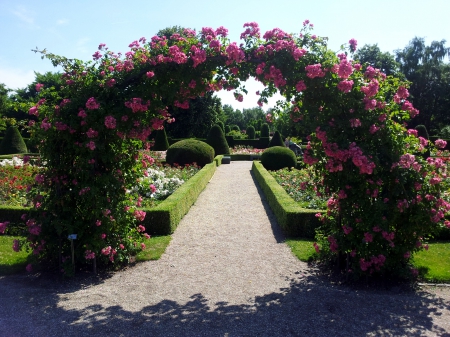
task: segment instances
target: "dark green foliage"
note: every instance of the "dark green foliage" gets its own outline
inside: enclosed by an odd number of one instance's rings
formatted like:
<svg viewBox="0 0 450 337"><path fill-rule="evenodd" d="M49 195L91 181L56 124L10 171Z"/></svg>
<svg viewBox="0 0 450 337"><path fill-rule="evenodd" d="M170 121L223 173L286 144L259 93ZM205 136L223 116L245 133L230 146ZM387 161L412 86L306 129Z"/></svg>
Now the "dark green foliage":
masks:
<svg viewBox="0 0 450 337"><path fill-rule="evenodd" d="M240 129L238 125L234 125L231 127L231 131L232 130L240 132Z"/></svg>
<svg viewBox="0 0 450 337"><path fill-rule="evenodd" d="M262 124L261 131L261 137L269 137L269 127L267 123L263 123L265 124Z"/></svg>
<svg viewBox="0 0 450 337"><path fill-rule="evenodd" d="M255 139L255 128L252 126L248 126L246 130L246 133L248 137L248 139Z"/></svg>
<svg viewBox="0 0 450 337"><path fill-rule="evenodd" d="M289 149L283 146L275 146L269 148L265 150L261 156L261 162L264 167L268 170L278 170L286 167L289 168L293 167L295 168L297 164L297 160L295 154Z"/></svg>
<svg viewBox="0 0 450 337"><path fill-rule="evenodd" d="M429 135L427 130L425 126L423 125L418 125L414 128L418 131L418 136L421 137L425 138L425 139L429 140Z"/></svg>
<svg viewBox="0 0 450 337"><path fill-rule="evenodd" d="M221 121L219 121L215 124L219 125L223 132L225 132L225 127L223 122Z"/></svg>
<svg viewBox="0 0 450 337"><path fill-rule="evenodd" d="M262 135L259 139L258 148L262 149L264 148L268 148L269 146L270 138L268 137L262 137Z"/></svg>
<svg viewBox="0 0 450 337"><path fill-rule="evenodd" d="M228 144L222 129L219 125L214 125L210 130L210 131L207 138L206 143L213 147L215 152L214 156L226 154L230 154L230 152Z"/></svg>
<svg viewBox="0 0 450 337"><path fill-rule="evenodd" d="M278 132L280 131L276 131L273 136L269 143L269 145L268 147L280 146L285 147L285 145L283 141L280 133Z"/></svg>
<svg viewBox="0 0 450 337"><path fill-rule="evenodd" d="M10 127L8 128L2 141L0 144L0 154L9 154L28 153L27 148L25 143L19 131L16 127Z"/></svg>
<svg viewBox="0 0 450 337"><path fill-rule="evenodd" d="M178 142L170 146L167 151L166 158L166 162L171 165L176 164L182 165L191 164L195 162L200 166L203 166L212 162L214 158L214 150L211 146L204 142L192 139L187 139Z"/></svg>
<svg viewBox="0 0 450 337"><path fill-rule="evenodd" d="M152 150L157 151L165 151L169 148L169 144L165 130L166 129L161 129L163 130L156 130L155 141L154 145L152 149Z"/></svg>
<svg viewBox="0 0 450 337"><path fill-rule="evenodd" d="M226 125L224 130L225 134L228 134L231 130L231 129L229 125Z"/></svg>

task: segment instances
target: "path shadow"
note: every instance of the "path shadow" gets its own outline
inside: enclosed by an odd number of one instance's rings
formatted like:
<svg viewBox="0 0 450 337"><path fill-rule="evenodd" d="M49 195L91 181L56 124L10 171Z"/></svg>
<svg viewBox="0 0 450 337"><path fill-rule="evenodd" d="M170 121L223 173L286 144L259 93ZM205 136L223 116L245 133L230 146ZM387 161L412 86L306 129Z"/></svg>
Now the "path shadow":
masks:
<svg viewBox="0 0 450 337"><path fill-rule="evenodd" d="M165 298L154 305L145 305L138 311L125 310L124 305L104 306L100 296L97 304L77 309L66 310L61 306L66 295L74 292L80 297L86 284L65 283L36 283L30 275L0 278L0 336L223 336L423 336L427 331L431 335L450 336L445 327L437 325L435 319L444 312L449 315L450 301L418 291L395 290L356 290L324 283L314 275L304 277L300 275L290 286L277 292L254 298L254 303L237 305L225 302L209 303L203 294L192 294L184 304ZM146 295L143 288L143 303Z"/></svg>
<svg viewBox="0 0 450 337"><path fill-rule="evenodd" d="M254 175L253 171L250 168L250 174L252 178L258 193L262 204L269 220L274 236L277 242L277 243L281 243L285 242L286 237L281 228L278 224L276 218L269 205L265 195L260 186Z"/></svg>

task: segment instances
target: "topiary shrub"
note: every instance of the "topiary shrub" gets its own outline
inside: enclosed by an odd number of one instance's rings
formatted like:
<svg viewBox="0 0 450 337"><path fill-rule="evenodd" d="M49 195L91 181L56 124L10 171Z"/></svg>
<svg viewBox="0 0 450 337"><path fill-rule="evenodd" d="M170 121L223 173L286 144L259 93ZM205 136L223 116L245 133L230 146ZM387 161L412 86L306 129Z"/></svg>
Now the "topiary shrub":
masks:
<svg viewBox="0 0 450 337"><path fill-rule="evenodd" d="M230 153L229 147L226 139L222 129L219 125L214 125L210 130L210 131L207 138L206 143L213 147L215 152L215 156L224 154L229 155Z"/></svg>
<svg viewBox="0 0 450 337"><path fill-rule="evenodd" d="M234 125L231 127L231 131L236 131L240 132L240 129L238 125Z"/></svg>
<svg viewBox="0 0 450 337"><path fill-rule="evenodd" d="M223 122L221 121L219 121L215 124L219 125L223 132L225 132L225 127Z"/></svg>
<svg viewBox="0 0 450 337"><path fill-rule="evenodd" d="M255 139L255 130L253 126L248 126L246 130L246 133L248 137L248 139Z"/></svg>
<svg viewBox="0 0 450 337"><path fill-rule="evenodd" d="M261 128L261 132L260 136L263 137L269 137L270 133L268 124L267 123L263 123L265 124L262 124Z"/></svg>
<svg viewBox="0 0 450 337"><path fill-rule="evenodd" d="M214 150L211 146L204 142L192 139L186 139L175 143L168 148L166 155L166 162L171 165L176 164L182 165L191 164L195 162L200 166L203 166L210 163L214 160Z"/></svg>
<svg viewBox="0 0 450 337"><path fill-rule="evenodd" d="M289 149L283 146L275 146L269 148L265 150L261 156L261 162L264 167L268 170L278 170L287 167L289 168L297 166L297 159L294 153Z"/></svg>
<svg viewBox="0 0 450 337"><path fill-rule="evenodd" d="M226 125L224 130L225 134L228 134L231 130L231 129L229 125Z"/></svg>
<svg viewBox="0 0 450 337"><path fill-rule="evenodd" d="M268 147L280 146L285 147L285 145L283 141L280 133L278 132L280 131L276 131L273 136L269 143L269 145Z"/></svg>
<svg viewBox="0 0 450 337"><path fill-rule="evenodd" d="M5 135L3 139L0 144L0 154L10 154L27 153L28 151L25 143L17 127L10 126L6 131Z"/></svg>
<svg viewBox="0 0 450 337"><path fill-rule="evenodd" d="M429 140L429 135L427 130L425 126L426 125L418 125L414 128L418 131L418 136L421 137L425 138L425 139Z"/></svg>
<svg viewBox="0 0 450 337"><path fill-rule="evenodd" d="M169 148L169 144L165 130L166 129L161 129L163 130L156 130L155 141L154 145L152 149L152 150L157 151L165 151Z"/></svg>

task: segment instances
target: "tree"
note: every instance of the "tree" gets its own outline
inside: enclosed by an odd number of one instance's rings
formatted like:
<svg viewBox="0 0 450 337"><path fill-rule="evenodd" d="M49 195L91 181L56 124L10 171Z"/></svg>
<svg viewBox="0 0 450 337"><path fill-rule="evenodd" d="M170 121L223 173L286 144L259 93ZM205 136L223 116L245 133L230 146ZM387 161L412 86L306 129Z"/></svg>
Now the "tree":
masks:
<svg viewBox="0 0 450 337"><path fill-rule="evenodd" d="M8 94L11 90L7 88L4 84L0 83L0 132L2 132L6 129L6 125L5 121L2 117L6 116L6 113L8 108L9 102L9 98Z"/></svg>
<svg viewBox="0 0 450 337"><path fill-rule="evenodd" d="M207 92L204 97L198 97L189 101L189 109L184 109L173 107L169 108L169 112L174 119L175 117L175 123L167 124L165 128L168 135L174 138L189 138L193 137L202 138L206 138L209 130L213 125L220 121L223 114L221 100L210 92Z"/></svg>
<svg viewBox="0 0 450 337"><path fill-rule="evenodd" d="M367 64L375 68L379 69L388 76L391 75L399 76L401 74L399 71L400 64L395 60L394 56L387 52L382 53L377 44L371 45L366 44L362 48L358 49L353 58L362 64Z"/></svg>
<svg viewBox="0 0 450 337"><path fill-rule="evenodd" d="M450 90L450 64L444 64L445 58L450 56L450 49L445 46L446 40L434 41L426 47L424 38L415 37L403 50L396 50L396 61L400 63L400 71L405 75L406 79L412 82L409 91L413 104L421 113L409 123L410 127L422 124L433 134L437 134L443 126L450 124Z"/></svg>
<svg viewBox="0 0 450 337"><path fill-rule="evenodd" d="M246 124L245 124L242 112L237 109L235 111L231 105L224 105L223 107L223 111L226 119L226 123L229 125L238 125L240 129L245 129Z"/></svg>

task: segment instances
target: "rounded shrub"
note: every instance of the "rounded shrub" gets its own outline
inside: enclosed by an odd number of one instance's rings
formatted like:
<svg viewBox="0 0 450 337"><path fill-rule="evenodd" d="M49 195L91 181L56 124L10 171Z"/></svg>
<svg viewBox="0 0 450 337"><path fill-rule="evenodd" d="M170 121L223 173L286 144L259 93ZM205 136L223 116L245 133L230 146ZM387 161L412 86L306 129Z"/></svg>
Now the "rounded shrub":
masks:
<svg viewBox="0 0 450 337"><path fill-rule="evenodd" d="M255 139L255 128L252 126L248 126L246 130L246 133L248 137L248 139Z"/></svg>
<svg viewBox="0 0 450 337"><path fill-rule="evenodd" d="M263 123L265 124L262 124L261 128L261 132L260 136L263 137L269 137L270 131L269 132L269 127L267 123Z"/></svg>
<svg viewBox="0 0 450 337"><path fill-rule="evenodd" d="M297 159L293 151L283 146L275 146L269 148L265 150L261 156L261 162L264 167L268 170L278 170L284 168L289 168L297 166Z"/></svg>
<svg viewBox="0 0 450 337"><path fill-rule="evenodd" d="M17 127L10 126L6 131L5 135L0 145L0 154L10 154L27 153L27 147Z"/></svg>
<svg viewBox="0 0 450 337"><path fill-rule="evenodd" d="M223 132L225 132L225 127L223 122L221 121L219 121L215 124L219 125Z"/></svg>
<svg viewBox="0 0 450 337"><path fill-rule="evenodd" d="M280 131L275 131L275 132L272 138L269 143L268 147L280 146L285 147L285 145L283 141L280 133L278 132Z"/></svg>
<svg viewBox="0 0 450 337"><path fill-rule="evenodd" d="M229 147L226 139L222 129L219 125L214 125L210 130L206 142L208 144L214 149L214 156L220 155L224 154L229 155L230 153Z"/></svg>
<svg viewBox="0 0 450 337"><path fill-rule="evenodd" d="M229 125L226 125L224 130L225 134L228 134L231 130L231 129Z"/></svg>
<svg viewBox="0 0 450 337"><path fill-rule="evenodd" d="M200 166L203 166L207 164L212 162L214 158L214 150L211 146L204 142L193 139L186 139L175 143L170 146L167 151L166 156L166 162L171 165L176 164L182 165L191 164L195 162Z"/></svg>
<svg viewBox="0 0 450 337"><path fill-rule="evenodd" d="M232 131L236 131L240 132L240 129L238 125L232 125L231 129Z"/></svg>
<svg viewBox="0 0 450 337"><path fill-rule="evenodd" d="M422 125L418 125L414 128L418 131L418 136L421 137L425 138L425 139L429 140L429 135L427 130L425 126L425 125L420 124Z"/></svg>
<svg viewBox="0 0 450 337"><path fill-rule="evenodd" d="M165 130L166 129L161 129L163 130L156 130L155 141L154 145L152 149L152 150L157 151L165 151L169 148L169 144Z"/></svg>

